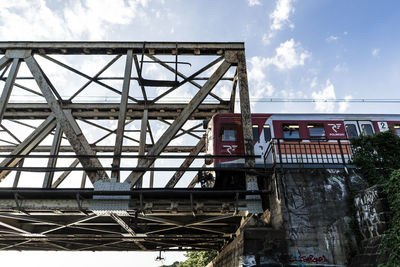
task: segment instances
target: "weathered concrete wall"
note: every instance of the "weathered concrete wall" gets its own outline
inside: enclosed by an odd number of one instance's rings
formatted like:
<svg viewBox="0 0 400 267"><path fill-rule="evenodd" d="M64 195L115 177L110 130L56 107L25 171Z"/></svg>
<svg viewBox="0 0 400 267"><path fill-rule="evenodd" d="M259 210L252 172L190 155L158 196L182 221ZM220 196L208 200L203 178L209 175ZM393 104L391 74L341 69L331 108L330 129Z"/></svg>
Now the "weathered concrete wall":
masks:
<svg viewBox="0 0 400 267"><path fill-rule="evenodd" d="M287 169L277 173L273 178L271 186L275 193L270 197L271 209L271 223L274 229L285 229L288 247L286 256L282 251L283 264L331 265L346 265L349 261L350 253L356 245L354 237L349 227L351 219L349 212L349 203L347 199L349 187L358 187L367 185L362 178L352 172L348 175L344 170L330 169L301 169L291 170Z"/></svg>
<svg viewBox="0 0 400 267"><path fill-rule="evenodd" d="M350 208L352 204L347 197L350 188L360 190L367 187L367 183L359 176L352 171L348 173L343 170L329 169L287 169L277 171L270 179L269 189L273 192L269 197L270 210L270 220L257 232L256 227L244 228L238 237L222 251L210 266L329 266L346 266L349 262L351 255L357 246L354 235L349 226L351 219Z"/></svg>
<svg viewBox="0 0 400 267"><path fill-rule="evenodd" d="M380 255L380 249L384 235L384 233L387 229L390 221L391 213L387 202L386 197L382 191L382 186L378 185L375 185L359 193L354 199L354 203L356 210L356 217L359 225L359 229L362 237L360 252L352 261L351 266L378 266L379 263L385 263L386 259L385 255Z"/></svg>
<svg viewBox="0 0 400 267"><path fill-rule="evenodd" d="M243 228L233 242L229 244L225 248L212 262L207 265L207 267L223 267L244 266L248 267L255 266L281 266L277 257L277 251L285 250L286 248L284 232L270 228L272 227L251 225L251 224L247 227Z"/></svg>

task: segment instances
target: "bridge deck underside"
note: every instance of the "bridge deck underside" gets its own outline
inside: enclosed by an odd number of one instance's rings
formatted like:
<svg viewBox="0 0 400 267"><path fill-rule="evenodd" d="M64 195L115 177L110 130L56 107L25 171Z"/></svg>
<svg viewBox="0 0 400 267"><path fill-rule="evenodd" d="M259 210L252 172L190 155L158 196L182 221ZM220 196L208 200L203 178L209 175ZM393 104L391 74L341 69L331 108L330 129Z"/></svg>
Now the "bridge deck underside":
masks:
<svg viewBox="0 0 400 267"><path fill-rule="evenodd" d="M2 190L0 204L0 250L60 250L83 251L87 250L118 251L153 250L202 250L219 249L232 239L240 225L243 214L244 200L237 199L234 194L216 196L207 194L201 195L201 189L194 194L171 194L168 198L163 194L157 196L156 190L142 190L136 195L133 190L133 195L129 201L129 208L121 213L115 212L100 214L90 209L94 202L93 198L86 198L85 192L90 192L90 190L83 191L78 198L74 198L74 194L66 194L65 190L58 195L64 198L48 198L45 194L41 197L24 193L24 190L19 190L19 194L14 194L16 198L8 198L9 190Z"/></svg>

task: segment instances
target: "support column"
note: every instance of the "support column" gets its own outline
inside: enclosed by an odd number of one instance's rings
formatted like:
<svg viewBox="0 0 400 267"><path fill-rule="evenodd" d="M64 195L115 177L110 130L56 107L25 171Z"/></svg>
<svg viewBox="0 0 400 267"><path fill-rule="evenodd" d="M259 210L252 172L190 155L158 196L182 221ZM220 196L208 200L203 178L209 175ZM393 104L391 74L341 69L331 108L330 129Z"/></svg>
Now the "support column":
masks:
<svg viewBox="0 0 400 267"><path fill-rule="evenodd" d="M6 106L9 100L9 98L11 94L12 88L14 84L19 68L20 64L20 59L18 58L14 58L13 61L12 65L5 84L0 98L0 124L2 120L6 109Z"/></svg>
<svg viewBox="0 0 400 267"><path fill-rule="evenodd" d="M141 123L140 139L139 148L139 156L144 156L145 154L146 137L148 121L148 111L146 108L143 113L143 115ZM138 182L137 187L140 188L142 187L142 177Z"/></svg>
<svg viewBox="0 0 400 267"><path fill-rule="evenodd" d="M111 177L116 178L118 183L120 180L120 172L118 169L120 166L120 156L121 156L123 140L125 124L127 108L128 99L130 84L130 80L132 68L132 50L128 50L127 54L125 70L123 85L119 113L118 126L116 132L116 137L114 151L114 156L112 164L112 167L117 169L112 171Z"/></svg>
<svg viewBox="0 0 400 267"><path fill-rule="evenodd" d="M252 128L251 110L249 96L246 62L245 55L243 51L239 51L241 52L237 52L238 68L237 66L239 85L239 90L240 104L242 124L243 133L244 153L245 156L254 156L254 146ZM251 213L262 213L263 211L260 196L255 195L253 196L246 196L247 199L252 199L255 201L252 205L248 203L248 211ZM257 176L247 173L246 173L246 190L258 190ZM255 168L255 157L245 158L245 168Z"/></svg>

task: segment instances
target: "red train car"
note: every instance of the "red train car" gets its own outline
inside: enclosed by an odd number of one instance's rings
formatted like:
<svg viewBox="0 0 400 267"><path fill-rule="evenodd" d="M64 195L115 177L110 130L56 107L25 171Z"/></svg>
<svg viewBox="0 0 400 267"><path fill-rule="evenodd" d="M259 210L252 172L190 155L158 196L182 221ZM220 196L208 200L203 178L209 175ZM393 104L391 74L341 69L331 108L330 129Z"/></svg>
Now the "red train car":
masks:
<svg viewBox="0 0 400 267"><path fill-rule="evenodd" d="M260 157L256 158L256 168L264 168L271 165L282 164L305 164L316 167L320 165L325 167L330 165L333 167L346 164L351 157L351 151L349 145L349 138L355 138L362 134L369 135L391 129L400 135L400 115L390 114L386 115L342 114L252 114L253 138L255 155ZM206 154L219 157L206 160L207 167L226 167L226 170L206 172L200 176L209 181L209 185L220 188L244 187L244 172L235 172L233 168L244 167L244 158L234 158L234 156L244 156L244 151L241 120L241 114L216 114L208 124L206 134Z"/></svg>

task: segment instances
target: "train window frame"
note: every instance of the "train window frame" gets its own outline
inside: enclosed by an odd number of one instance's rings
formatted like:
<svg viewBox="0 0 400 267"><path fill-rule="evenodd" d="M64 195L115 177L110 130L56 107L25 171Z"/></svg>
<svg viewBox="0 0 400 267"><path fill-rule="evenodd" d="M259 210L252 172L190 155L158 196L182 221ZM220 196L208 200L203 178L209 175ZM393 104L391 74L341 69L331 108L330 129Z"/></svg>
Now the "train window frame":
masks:
<svg viewBox="0 0 400 267"><path fill-rule="evenodd" d="M222 142L236 142L238 138L237 125L233 124L222 124L221 126L220 133L220 137ZM233 137L235 138L231 139L232 138L226 139L223 137L225 136L224 134L226 130L233 130L234 133ZM228 135L225 137L231 136L233 135Z"/></svg>
<svg viewBox="0 0 400 267"><path fill-rule="evenodd" d="M310 139L326 139L326 135L325 126L323 123L310 123L308 124L307 125L308 133L310 137ZM318 129L316 128L321 129L323 134L316 135L315 133L312 133L311 129Z"/></svg>
<svg viewBox="0 0 400 267"><path fill-rule="evenodd" d="M259 142L260 140L259 130L260 128L258 124L253 124L252 126L253 142L256 141L254 142Z"/></svg>
<svg viewBox="0 0 400 267"><path fill-rule="evenodd" d="M269 124L265 124L264 126L263 124L263 128L264 138L265 142L270 142L272 137L271 132L271 128ZM268 135L266 134L266 130L268 131Z"/></svg>
<svg viewBox="0 0 400 267"><path fill-rule="evenodd" d="M361 129L363 135L373 135L374 133L372 125L367 123L363 123L360 125ZM365 131L364 126L368 126L370 129L370 133L368 133Z"/></svg>
<svg viewBox="0 0 400 267"><path fill-rule="evenodd" d="M353 123L347 123L349 124L345 124L345 130L348 137L349 138L358 138L359 134L358 135L357 125ZM354 131L356 135L354 136L350 136L350 134L348 130L348 129L350 126L354 127Z"/></svg>
<svg viewBox="0 0 400 267"><path fill-rule="evenodd" d="M283 134L283 138L286 139L299 139L301 138L300 131L300 125L298 124L288 123L284 123L281 125L281 129ZM289 129L289 136L288 136L284 133L288 132ZM296 136L292 136L294 132L295 134L297 131L297 135ZM285 128L286 126L288 130L285 130ZM296 130L290 130L292 129L298 129Z"/></svg>

